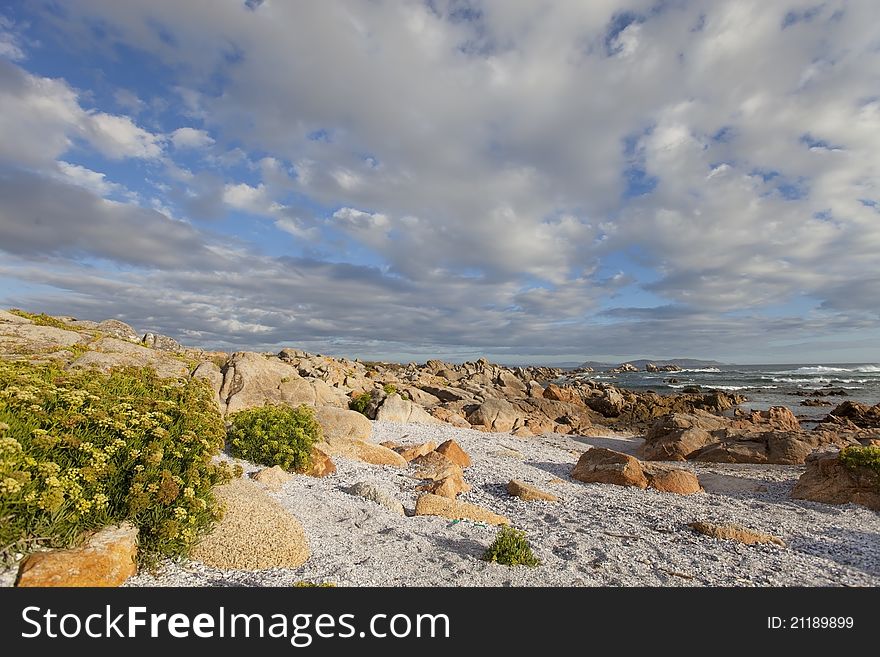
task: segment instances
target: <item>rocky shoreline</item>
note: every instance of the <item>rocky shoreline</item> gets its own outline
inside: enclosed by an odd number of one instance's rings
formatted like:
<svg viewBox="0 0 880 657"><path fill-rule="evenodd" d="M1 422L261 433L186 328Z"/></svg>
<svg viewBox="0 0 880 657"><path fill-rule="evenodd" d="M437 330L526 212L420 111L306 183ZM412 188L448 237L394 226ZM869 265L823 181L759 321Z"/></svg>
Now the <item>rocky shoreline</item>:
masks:
<svg viewBox="0 0 880 657"><path fill-rule="evenodd" d="M189 562L165 563L157 572L142 572L128 579L129 585L287 585L305 580L350 585L880 585L880 497L871 469L838 466L839 449L880 445L880 408L845 402L834 408L815 429L806 431L787 407L744 413L737 407L745 398L721 390L664 395L624 390L605 382L563 379L564 370L542 367L505 367L488 362L400 364L351 361L286 349L277 353L211 352L188 348L158 333L141 334L119 321L94 322L0 311L0 358L106 371L123 366L149 367L165 378L204 378L215 391L218 411L225 416L268 403L312 407L324 433L309 474L275 473L243 461L243 491L228 494L233 511ZM537 568L511 568L479 560L501 522L525 530L542 564ZM260 497L271 520L249 526L257 511L235 511L244 499ZM266 553L252 562L228 560L222 555L258 547ZM283 538L272 533L282 517L290 524ZM743 536L767 536L769 542L750 543Z"/></svg>

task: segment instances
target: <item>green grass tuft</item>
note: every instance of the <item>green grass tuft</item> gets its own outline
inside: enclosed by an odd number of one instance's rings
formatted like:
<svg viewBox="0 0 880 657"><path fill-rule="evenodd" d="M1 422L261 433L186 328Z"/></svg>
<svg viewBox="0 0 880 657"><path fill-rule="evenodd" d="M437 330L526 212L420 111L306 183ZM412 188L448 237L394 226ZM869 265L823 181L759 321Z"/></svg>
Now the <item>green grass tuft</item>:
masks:
<svg viewBox="0 0 880 657"><path fill-rule="evenodd" d="M540 561L533 553L527 539L525 532L505 525L500 530L496 538L483 555L483 560L509 566L522 565L533 567L540 565Z"/></svg>
<svg viewBox="0 0 880 657"><path fill-rule="evenodd" d="M30 320L36 325L47 326L61 329L70 330L70 326L61 320L43 313L37 314L31 313L17 308L13 308L9 310L10 313Z"/></svg>
<svg viewBox="0 0 880 657"><path fill-rule="evenodd" d="M349 408L362 414L366 415L366 409L372 399L372 393L366 392L359 395L353 395L349 404Z"/></svg>
<svg viewBox="0 0 880 657"><path fill-rule="evenodd" d="M880 475L880 447L874 446L850 446L842 449L838 457L839 461L845 466L850 469L865 468L874 472L875 474Z"/></svg>

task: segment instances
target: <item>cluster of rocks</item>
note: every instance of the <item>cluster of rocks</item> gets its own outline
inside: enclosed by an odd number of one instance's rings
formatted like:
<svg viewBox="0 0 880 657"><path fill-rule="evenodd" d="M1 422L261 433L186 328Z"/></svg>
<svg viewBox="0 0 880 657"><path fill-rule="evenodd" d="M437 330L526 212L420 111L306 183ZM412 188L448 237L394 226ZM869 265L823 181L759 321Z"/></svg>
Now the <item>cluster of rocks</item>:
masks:
<svg viewBox="0 0 880 657"><path fill-rule="evenodd" d="M697 461L721 463L767 463L791 465L802 464L811 453L820 448L870 445L880 434L856 426L842 429L822 422L812 431L804 430L792 412L787 407L773 407L766 411L754 411L747 417L728 418L699 410L689 413L672 413L657 420L645 434L645 441L640 450L640 455L647 460L668 461Z"/></svg>

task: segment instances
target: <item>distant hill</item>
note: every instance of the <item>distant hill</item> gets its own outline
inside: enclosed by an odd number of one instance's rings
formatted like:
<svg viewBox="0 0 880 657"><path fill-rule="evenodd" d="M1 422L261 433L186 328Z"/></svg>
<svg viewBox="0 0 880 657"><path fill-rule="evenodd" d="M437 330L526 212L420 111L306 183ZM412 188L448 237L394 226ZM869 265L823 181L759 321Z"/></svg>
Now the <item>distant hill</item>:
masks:
<svg viewBox="0 0 880 657"><path fill-rule="evenodd" d="M677 358L675 359L639 359L624 361L617 363L609 363L593 361L587 361L578 366L581 368L591 368L597 370L601 370L613 368L626 362L631 364L643 371L648 363L653 363L659 366L666 365L674 365L686 369L716 367L720 367L726 364L713 360L705 360L685 358Z"/></svg>

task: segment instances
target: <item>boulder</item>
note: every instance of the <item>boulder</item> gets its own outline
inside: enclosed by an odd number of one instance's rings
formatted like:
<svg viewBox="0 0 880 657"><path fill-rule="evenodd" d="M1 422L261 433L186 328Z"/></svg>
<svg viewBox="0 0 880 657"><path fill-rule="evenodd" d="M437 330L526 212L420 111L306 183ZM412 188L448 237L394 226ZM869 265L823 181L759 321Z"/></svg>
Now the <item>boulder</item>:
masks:
<svg viewBox="0 0 880 657"><path fill-rule="evenodd" d="M310 552L304 531L298 520L283 508L260 487L246 479L240 478L214 489L215 496L225 507L224 515L211 532L195 545L190 557L212 568L244 570L250 571L271 568L297 568L309 558Z"/></svg>
<svg viewBox="0 0 880 657"><path fill-rule="evenodd" d="M507 491L509 495L517 497L527 502L538 501L558 502L559 498L555 495L546 492L517 480L510 480L507 485Z"/></svg>
<svg viewBox="0 0 880 657"><path fill-rule="evenodd" d="M296 368L274 356L268 357L264 355L251 352L236 352L230 359L226 367L223 384L220 394L221 398L227 402L227 414L266 404L286 404L292 406L306 405L318 407L329 406L343 408L347 406L348 400L343 391L337 388L333 388L320 379L303 379L298 373Z"/></svg>
<svg viewBox="0 0 880 657"><path fill-rule="evenodd" d="M626 398L621 391L612 387L603 391L602 396L592 396L586 400L586 404L591 408L605 417L619 417L627 406L627 402Z"/></svg>
<svg viewBox="0 0 880 657"><path fill-rule="evenodd" d="M464 480L461 472L457 471L439 480L433 481L418 487L418 490L422 490L436 495L453 499L459 494L469 492L472 488Z"/></svg>
<svg viewBox="0 0 880 657"><path fill-rule="evenodd" d="M363 415L355 411L331 406L319 407L315 410L315 418L321 427L324 438L328 443L337 440L355 440L368 441L372 433L372 423Z"/></svg>
<svg viewBox="0 0 880 657"><path fill-rule="evenodd" d="M747 545L762 544L774 544L781 547L785 547L784 541L778 537L765 533L752 530L736 524L717 524L695 520L687 525L699 533L716 539L736 541Z"/></svg>
<svg viewBox="0 0 880 657"><path fill-rule="evenodd" d="M142 338L141 341L146 347L158 350L172 352L179 352L183 350L182 345L172 338L167 336L147 332Z"/></svg>
<svg viewBox="0 0 880 657"><path fill-rule="evenodd" d="M309 467L298 473L308 476L320 478L336 473L336 467L331 458L329 453L325 452L319 445L312 445L310 463Z"/></svg>
<svg viewBox="0 0 880 657"><path fill-rule="evenodd" d="M703 489L696 475L688 470L661 465L654 463L642 463L643 470L648 482L648 487L664 492L686 495L702 492Z"/></svg>
<svg viewBox="0 0 880 657"><path fill-rule="evenodd" d="M689 454L687 459L695 461L717 463L767 463L768 459L766 442L760 441L728 441L714 443Z"/></svg>
<svg viewBox="0 0 880 657"><path fill-rule="evenodd" d="M424 493L416 501L415 516L439 516L452 519L463 519L495 525L511 524L507 518L482 507L429 493Z"/></svg>
<svg viewBox="0 0 880 657"><path fill-rule="evenodd" d="M701 410L696 410L692 413L668 413L654 422L645 434L645 441L639 450L639 456L648 460L679 461L686 460L690 454L720 439L720 436L725 435L730 421Z"/></svg>
<svg viewBox="0 0 880 657"><path fill-rule="evenodd" d="M417 445L394 447L389 447L399 454L408 462L414 459L425 455L434 450L437 446L435 442L431 441Z"/></svg>
<svg viewBox="0 0 880 657"><path fill-rule="evenodd" d="M19 570L16 585L20 587L110 587L119 586L137 572L137 527L127 522L120 525L106 527L95 533L81 546L75 548L32 553L22 561Z"/></svg>
<svg viewBox="0 0 880 657"><path fill-rule="evenodd" d="M472 462L468 454L454 440L449 439L436 448L436 452L444 456L457 465L463 468L471 466Z"/></svg>
<svg viewBox="0 0 880 657"><path fill-rule="evenodd" d="M604 448L594 447L583 453L571 473L571 478L587 483L604 483L625 486L634 486L640 488L647 488L648 482L640 463L635 457Z"/></svg>
<svg viewBox="0 0 880 657"><path fill-rule="evenodd" d="M550 384L543 390L543 397L546 399L564 402L579 405L583 405L583 400L572 387L567 387L563 388L555 384Z"/></svg>
<svg viewBox="0 0 880 657"><path fill-rule="evenodd" d="M752 411L749 418L750 422L763 431L771 431L796 432L801 429L800 424L796 417L791 410L783 406L774 406L765 411Z"/></svg>
<svg viewBox="0 0 880 657"><path fill-rule="evenodd" d="M278 489L284 484L293 479L293 475L277 465L271 467L262 469L252 475L253 480L264 485L270 489Z"/></svg>
<svg viewBox="0 0 880 657"><path fill-rule="evenodd" d="M442 454L434 451L416 458L411 462L417 469L413 476L419 479L429 479L434 481L438 481L450 476L457 474L461 475L461 467L456 464Z"/></svg>
<svg viewBox="0 0 880 657"><path fill-rule="evenodd" d="M806 469L795 485L791 494L791 498L837 505L849 503L857 504L880 512L880 474L869 468L848 466L838 460L838 452L817 452L809 457L806 462Z"/></svg>
<svg viewBox="0 0 880 657"><path fill-rule="evenodd" d="M49 326L43 326L34 324L29 320L10 314L11 317L15 317L20 320L25 319L27 322L0 321L0 354L41 354L63 349L88 342L91 338L78 332Z"/></svg>
<svg viewBox="0 0 880 657"><path fill-rule="evenodd" d="M0 323L15 324L33 324L32 320L25 317L20 316L5 310L0 309Z"/></svg>
<svg viewBox="0 0 880 657"><path fill-rule="evenodd" d="M371 482L359 482L344 490L351 495L358 496L371 501L381 506L398 515L404 515L404 507L391 492Z"/></svg>
<svg viewBox="0 0 880 657"><path fill-rule="evenodd" d="M376 412L375 416L375 420L402 423L427 424L439 424L440 420L430 415L421 407L411 401L402 399L397 393L386 396L381 405Z"/></svg>
<svg viewBox="0 0 880 657"><path fill-rule="evenodd" d="M442 407L435 407L431 409L431 414L440 421L446 423L462 428L470 428L471 426L469 422L461 415L449 409Z"/></svg>
<svg viewBox="0 0 880 657"><path fill-rule="evenodd" d="M359 440L335 438L316 445L320 450L330 456L338 456L352 459L375 465L386 465L398 467L406 467L407 463L401 456L392 450L377 444L370 443Z"/></svg>
<svg viewBox="0 0 880 657"><path fill-rule="evenodd" d="M471 425L480 426L491 432L509 432L514 426L519 416L514 406L508 401L491 397L480 404L468 414L467 419Z"/></svg>
<svg viewBox="0 0 880 657"><path fill-rule="evenodd" d="M195 368L192 373L192 378L204 379L208 382L215 393L215 398L221 411L225 411L225 404L221 398L220 393L223 383L223 375L220 367L211 361L204 361Z"/></svg>
<svg viewBox="0 0 880 657"><path fill-rule="evenodd" d="M128 341L139 341L139 335L131 326L121 321L114 319L110 319L99 322L96 326L96 329L108 336Z"/></svg>

